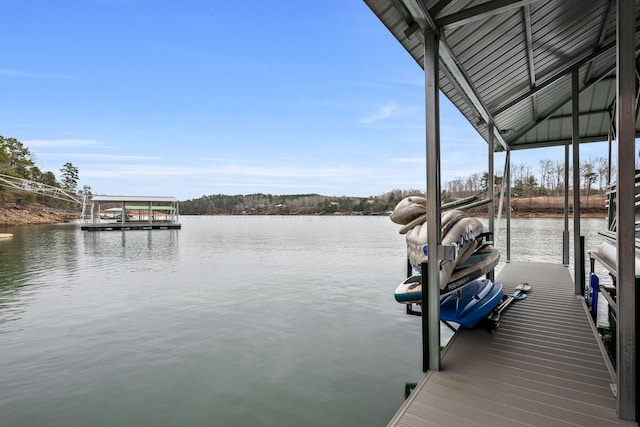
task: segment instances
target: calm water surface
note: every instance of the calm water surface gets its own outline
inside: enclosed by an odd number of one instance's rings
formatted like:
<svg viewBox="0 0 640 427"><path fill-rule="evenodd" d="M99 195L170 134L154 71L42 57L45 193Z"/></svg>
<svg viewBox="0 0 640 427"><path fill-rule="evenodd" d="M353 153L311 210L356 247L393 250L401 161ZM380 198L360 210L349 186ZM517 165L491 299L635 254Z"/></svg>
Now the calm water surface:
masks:
<svg viewBox="0 0 640 427"><path fill-rule="evenodd" d="M0 413L2 426L350 426L384 426L403 402L405 384L421 379L420 318L404 315L404 307L394 302L393 289L405 277L405 241L388 217L182 217L182 230L83 233L76 224L6 228L15 238L0 242ZM512 260L561 262L561 219L512 220ZM604 219L583 220L582 230L592 250L600 244L596 232L606 226Z"/></svg>

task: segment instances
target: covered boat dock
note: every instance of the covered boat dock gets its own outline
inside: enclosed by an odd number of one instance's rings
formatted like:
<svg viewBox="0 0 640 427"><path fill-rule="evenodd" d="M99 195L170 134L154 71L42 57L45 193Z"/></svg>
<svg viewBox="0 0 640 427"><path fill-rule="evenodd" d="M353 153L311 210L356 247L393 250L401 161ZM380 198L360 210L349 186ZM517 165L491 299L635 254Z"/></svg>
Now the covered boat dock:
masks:
<svg viewBox="0 0 640 427"><path fill-rule="evenodd" d="M578 426L590 427L613 426L636 426L634 422L619 419L616 412L616 398L612 389L616 383L616 374L596 335L585 304L574 296L572 279L565 265L557 265L523 262L513 262L504 266L497 279L504 284L506 293L511 294L524 277L532 287L525 301L513 304L504 314L497 329L490 335L486 329L460 330L444 350L441 371L429 370L391 421L388 426L479 426Z"/></svg>
<svg viewBox="0 0 640 427"><path fill-rule="evenodd" d="M636 425L639 418L637 346L640 328L640 284L635 271L636 188L635 177L636 152L635 140L640 134L638 111L640 103L639 18L640 0L363 0L424 72L426 171L428 245L441 260L445 252L440 231L441 205L440 117L439 98L441 91L487 142L488 198L494 201L494 153L506 153L498 218L504 210L506 218L506 237L495 234L496 205L488 204L489 230L498 239L506 238L506 265L498 278L509 292L518 282L529 281L533 289L526 303L508 308L495 335L465 329L441 352L439 292L437 286L428 286L422 312L424 378L389 424L412 426L517 426ZM611 273L616 279L615 370L609 364L599 336L585 306L585 258L581 248L580 215L580 144L608 140L610 159L615 156L617 201L615 208L617 264ZM556 264L511 263L510 244L511 151L553 146L564 146L564 221L562 259ZM426 272L428 283L438 283L438 262L430 262ZM570 237L569 216L574 226Z"/></svg>
<svg viewBox="0 0 640 427"><path fill-rule="evenodd" d="M133 230L170 229L180 229L179 216L179 201L174 197L140 196L115 196L102 195L98 196L92 196L90 213L80 229L90 231Z"/></svg>

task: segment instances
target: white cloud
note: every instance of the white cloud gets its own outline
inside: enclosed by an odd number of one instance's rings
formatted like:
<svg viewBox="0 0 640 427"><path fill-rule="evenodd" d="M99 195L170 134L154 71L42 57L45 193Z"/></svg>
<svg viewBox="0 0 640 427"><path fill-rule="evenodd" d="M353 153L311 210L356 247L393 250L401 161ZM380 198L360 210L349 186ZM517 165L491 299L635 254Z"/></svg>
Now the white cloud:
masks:
<svg viewBox="0 0 640 427"><path fill-rule="evenodd" d="M50 73L46 73L26 71L0 68L0 76L10 77L27 78L65 78L64 75Z"/></svg>
<svg viewBox="0 0 640 427"><path fill-rule="evenodd" d="M395 158L391 159L391 161L399 163L421 164L426 164L426 158L422 157L417 156L419 157L407 158Z"/></svg>
<svg viewBox="0 0 640 427"><path fill-rule="evenodd" d="M395 115L399 108L396 102L392 102L385 105L379 106L374 113L367 117L361 118L360 122L364 124L370 124L378 122L386 119Z"/></svg>
<svg viewBox="0 0 640 427"><path fill-rule="evenodd" d="M126 155L108 154L86 153L46 153L37 156L41 158L71 158L79 160L111 161L151 160L160 160L161 158L157 156L148 156Z"/></svg>
<svg viewBox="0 0 640 427"><path fill-rule="evenodd" d="M201 176L205 175L266 178L332 178L337 177L360 176L374 172L363 168L341 167L322 167L316 168L294 167L231 166L199 168L187 167L164 166L145 164L131 164L127 165L108 166L104 165L83 169L83 177L101 178L106 177L128 178L158 176Z"/></svg>
<svg viewBox="0 0 640 427"><path fill-rule="evenodd" d="M95 146L99 145L98 141L91 139L35 139L31 140L23 141L24 145L30 148L49 148L72 147L78 147Z"/></svg>

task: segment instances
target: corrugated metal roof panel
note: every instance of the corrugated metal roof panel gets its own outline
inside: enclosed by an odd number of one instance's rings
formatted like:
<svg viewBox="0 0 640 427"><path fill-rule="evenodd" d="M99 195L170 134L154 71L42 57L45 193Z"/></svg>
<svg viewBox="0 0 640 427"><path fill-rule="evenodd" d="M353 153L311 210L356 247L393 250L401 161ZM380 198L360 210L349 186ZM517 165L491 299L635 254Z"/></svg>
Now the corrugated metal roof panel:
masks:
<svg viewBox="0 0 640 427"><path fill-rule="evenodd" d="M487 139L486 124L480 118L477 106L469 105L469 95L459 94L462 86L448 81L447 76L452 74L457 79L463 79L473 88L483 107L504 133L504 140L514 149L535 145L551 145L562 144L571 139L571 68L577 66L579 71L580 109L581 114L580 135L586 140L606 140L609 129L609 121L604 111L615 97L615 86L609 83L592 83L615 71L615 49L608 45L615 37L615 11L609 12L611 2L590 0L546 0L516 3L469 0L444 2L431 0L423 3L428 10L437 12L430 17L436 22L441 22L442 43L451 50L456 69L441 72L442 90L483 137ZM403 32L414 22L422 22L425 31L427 22L422 18L418 0L364 0L369 6L419 64L424 60L420 30L408 38ZM527 41L527 26L530 22L531 45ZM640 15L640 1L636 0L636 10ZM584 60L591 55L593 60Z"/></svg>
<svg viewBox="0 0 640 427"><path fill-rule="evenodd" d="M116 202L114 203L123 202L179 202L175 197L155 196L122 196L100 195L92 195L92 200L96 202Z"/></svg>

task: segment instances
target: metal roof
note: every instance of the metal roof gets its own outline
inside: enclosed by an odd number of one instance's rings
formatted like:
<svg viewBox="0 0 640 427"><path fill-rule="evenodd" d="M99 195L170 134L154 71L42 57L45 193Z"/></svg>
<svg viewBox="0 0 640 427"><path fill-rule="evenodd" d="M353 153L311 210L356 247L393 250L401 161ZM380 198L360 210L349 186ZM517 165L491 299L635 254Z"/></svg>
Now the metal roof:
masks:
<svg viewBox="0 0 640 427"><path fill-rule="evenodd" d="M572 72L577 69L579 97L579 130L580 142L606 141L612 121L616 87L615 73L616 1L572 0L363 0L422 68L424 54L423 31L436 28L440 35L440 88L484 139L488 140L488 123L495 123L496 151L562 145L572 142ZM640 136L640 126L636 117L636 136ZM638 34L636 25L636 57L638 53Z"/></svg>
<svg viewBox="0 0 640 427"><path fill-rule="evenodd" d="M92 195L92 202L154 202L175 203L179 201L175 197L141 196L121 196L99 195Z"/></svg>

